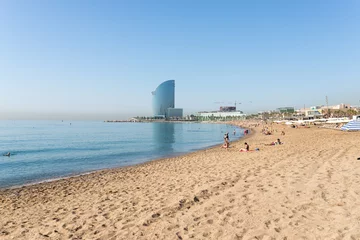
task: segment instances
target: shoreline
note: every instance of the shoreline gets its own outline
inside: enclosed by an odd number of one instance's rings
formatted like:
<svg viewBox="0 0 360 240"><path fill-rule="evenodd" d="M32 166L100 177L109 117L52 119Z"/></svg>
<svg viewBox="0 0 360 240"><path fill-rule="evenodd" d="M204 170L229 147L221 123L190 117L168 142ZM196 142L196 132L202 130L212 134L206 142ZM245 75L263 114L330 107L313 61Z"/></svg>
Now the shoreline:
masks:
<svg viewBox="0 0 360 240"><path fill-rule="evenodd" d="M88 171L80 173L76 173L61 177L56 177L48 179L36 181L28 183L17 185L6 187L0 187L0 194L4 191L12 190L21 189L38 185L46 184L63 180L71 179L79 177L86 175L90 175L102 172L105 172L115 170L125 169L127 168L140 166L147 163L158 161L163 161L174 158L188 155L192 153L195 153L214 148L222 146L221 142L220 144L215 144L193 151L183 153L179 153L158 158L149 159L144 162L133 164L123 166L113 167L106 168ZM251 134L251 130L250 133L246 136L244 135L235 140L231 143L239 141L246 138L246 137ZM229 124L225 122L221 124L235 126L244 130L245 128L238 125ZM218 124L217 122L214 123Z"/></svg>

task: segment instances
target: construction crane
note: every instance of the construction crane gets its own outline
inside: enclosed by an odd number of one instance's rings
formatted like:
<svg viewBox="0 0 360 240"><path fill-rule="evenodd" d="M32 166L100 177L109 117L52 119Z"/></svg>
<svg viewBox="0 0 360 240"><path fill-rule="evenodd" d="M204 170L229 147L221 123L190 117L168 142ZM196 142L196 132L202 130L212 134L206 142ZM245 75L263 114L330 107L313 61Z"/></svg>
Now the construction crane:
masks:
<svg viewBox="0 0 360 240"><path fill-rule="evenodd" d="M241 104L242 103L238 101L232 102L218 101L219 102L214 102L214 104L234 104L236 110L237 104Z"/></svg>

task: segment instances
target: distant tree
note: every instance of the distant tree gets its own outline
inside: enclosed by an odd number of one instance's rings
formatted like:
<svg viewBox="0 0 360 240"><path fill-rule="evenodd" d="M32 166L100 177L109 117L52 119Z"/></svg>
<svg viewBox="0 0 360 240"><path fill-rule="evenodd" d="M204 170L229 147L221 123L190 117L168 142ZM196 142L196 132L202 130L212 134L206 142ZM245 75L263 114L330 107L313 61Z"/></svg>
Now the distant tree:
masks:
<svg viewBox="0 0 360 240"><path fill-rule="evenodd" d="M346 111L346 115L347 117L351 117L357 114L357 113L358 112L353 109L347 109Z"/></svg>
<svg viewBox="0 0 360 240"><path fill-rule="evenodd" d="M334 118L335 117L341 117L342 115L342 111L338 110L335 110L331 111L330 109L330 111Z"/></svg>

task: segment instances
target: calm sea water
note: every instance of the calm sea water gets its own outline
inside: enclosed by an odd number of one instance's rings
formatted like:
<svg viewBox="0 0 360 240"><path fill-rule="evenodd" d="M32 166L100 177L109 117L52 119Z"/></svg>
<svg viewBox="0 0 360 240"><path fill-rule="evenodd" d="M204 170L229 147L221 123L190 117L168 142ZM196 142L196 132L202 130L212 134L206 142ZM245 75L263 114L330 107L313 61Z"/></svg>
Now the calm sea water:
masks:
<svg viewBox="0 0 360 240"><path fill-rule="evenodd" d="M229 125L217 124L183 123L121 123L87 122L51 121L0 121L0 187L7 187L31 183L102 169L132 165L158 158L172 156L197 150L218 144L223 142L223 134L229 131L230 141L242 137L242 129L236 129L236 136L233 135L234 127ZM8 152L12 153L10 157L2 156Z"/></svg>

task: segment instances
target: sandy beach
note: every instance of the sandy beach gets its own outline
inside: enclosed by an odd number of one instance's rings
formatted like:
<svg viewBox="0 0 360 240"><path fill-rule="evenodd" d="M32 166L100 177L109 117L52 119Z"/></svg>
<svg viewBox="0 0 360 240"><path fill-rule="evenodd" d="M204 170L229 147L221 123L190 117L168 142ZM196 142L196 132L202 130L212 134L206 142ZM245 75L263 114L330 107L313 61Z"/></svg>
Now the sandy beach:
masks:
<svg viewBox="0 0 360 240"><path fill-rule="evenodd" d="M268 136L261 134L261 126L254 128L253 134L230 145L230 150L216 147L173 158L158 160L132 167L101 171L85 175L19 188L0 191L0 239L177 239L260 239L264 240L277 239L360 239L360 163L357 159L360 155L360 132L344 132L314 127L293 129L283 125L272 125L275 131L273 135ZM238 151L246 140L252 149L260 147L260 151L242 153ZM278 138L286 144L274 146L264 146ZM279 135L284 128L286 136Z"/></svg>

